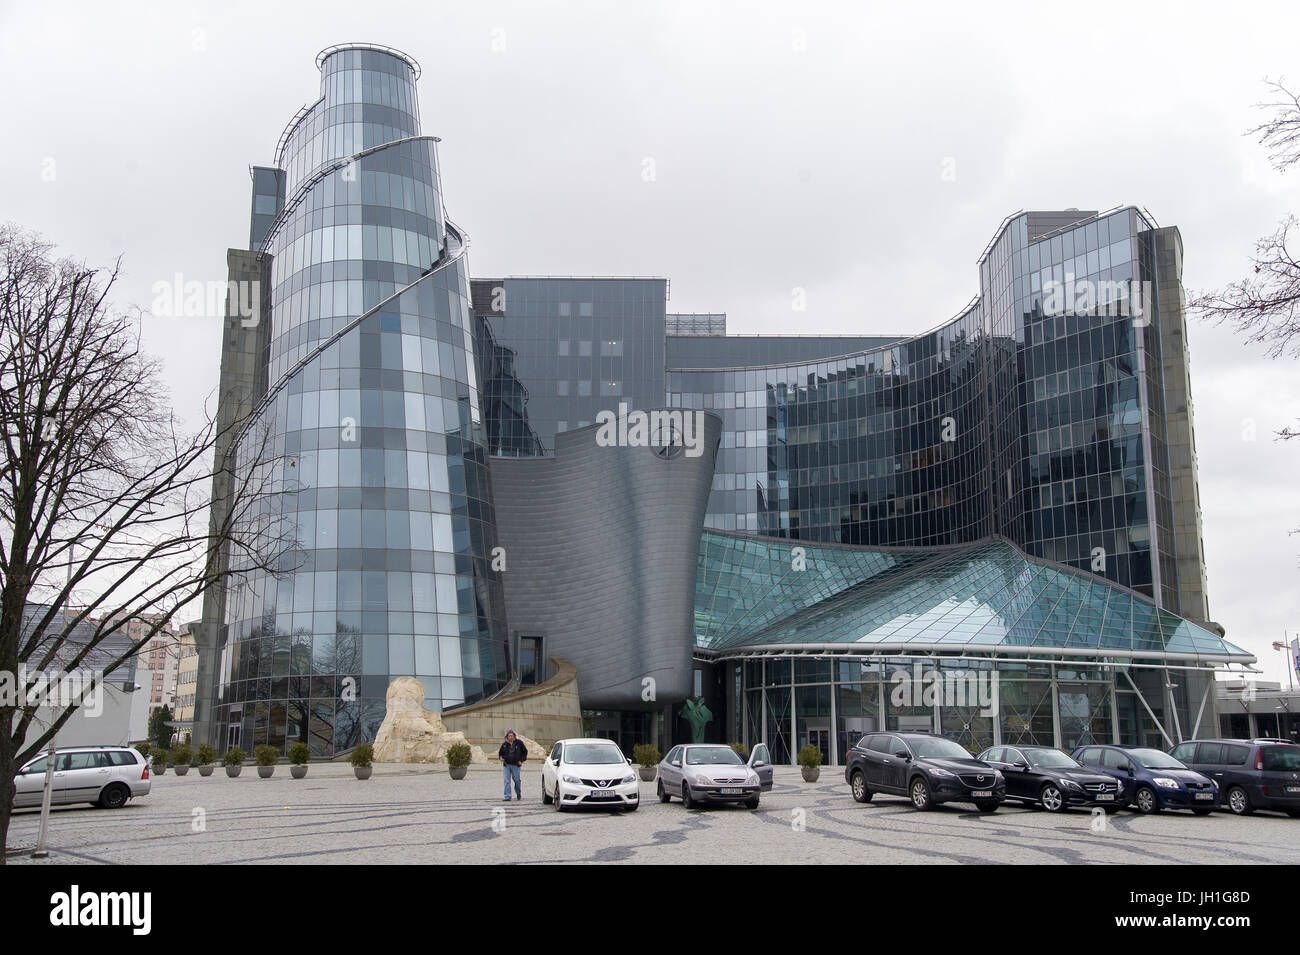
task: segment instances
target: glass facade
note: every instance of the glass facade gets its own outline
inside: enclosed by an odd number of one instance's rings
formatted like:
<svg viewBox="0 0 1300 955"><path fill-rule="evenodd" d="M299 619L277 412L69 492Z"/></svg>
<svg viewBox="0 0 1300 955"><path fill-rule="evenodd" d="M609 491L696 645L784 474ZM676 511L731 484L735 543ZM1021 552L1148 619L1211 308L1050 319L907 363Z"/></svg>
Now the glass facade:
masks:
<svg viewBox="0 0 1300 955"><path fill-rule="evenodd" d="M270 266L269 391L236 448L236 466L258 460L264 443L279 473L267 475L276 493L245 519L281 529L298 540L298 552L277 576L252 570L227 596L215 718L222 745L283 747L304 739L320 757L373 738L384 715L386 690L393 676L415 675L427 689L426 706L439 710L479 700L504 688L511 672L500 575L490 566L495 527L480 399L464 237L442 217L435 139L420 136L415 108L416 66L398 53L369 48L337 48L322 54L323 97L288 132L278 153L287 197L262 235Z"/></svg>

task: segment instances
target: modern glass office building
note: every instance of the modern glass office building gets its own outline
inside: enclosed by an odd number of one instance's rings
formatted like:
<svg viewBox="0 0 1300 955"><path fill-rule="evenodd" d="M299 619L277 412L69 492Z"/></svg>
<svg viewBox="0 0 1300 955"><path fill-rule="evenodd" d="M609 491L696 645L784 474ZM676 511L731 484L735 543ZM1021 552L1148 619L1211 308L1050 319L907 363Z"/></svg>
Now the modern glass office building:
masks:
<svg viewBox="0 0 1300 955"><path fill-rule="evenodd" d="M262 517L293 531L300 553L278 577L261 573L208 601L201 637L199 734L224 743L285 745L302 738L324 756L374 736L393 676L418 676L438 711L509 696L551 656L574 662L591 730L631 743L683 739L682 703L694 697L709 707L708 739L766 741L782 761L810 742L833 764L859 734L877 729L932 728L973 747L1005 742L1168 741L1213 722L1212 668L1254 661L1208 622L1178 236L1142 210L1021 212L1003 222L979 260L977 294L960 314L917 336L874 334L875 316L861 316L861 336L728 336L723 313L675 314L666 278L468 277L466 234L445 216L435 138L420 134L414 59L391 49L351 44L321 53L321 98L290 120L270 165L254 168L249 250L231 250L231 277L262 282L262 323L227 322L222 377L224 418L249 421L230 453L232 474L249 467L269 439L280 489ZM706 445L694 450L601 439L601 417L656 409L686 416ZM926 672L1000 694L994 707L917 690Z"/></svg>

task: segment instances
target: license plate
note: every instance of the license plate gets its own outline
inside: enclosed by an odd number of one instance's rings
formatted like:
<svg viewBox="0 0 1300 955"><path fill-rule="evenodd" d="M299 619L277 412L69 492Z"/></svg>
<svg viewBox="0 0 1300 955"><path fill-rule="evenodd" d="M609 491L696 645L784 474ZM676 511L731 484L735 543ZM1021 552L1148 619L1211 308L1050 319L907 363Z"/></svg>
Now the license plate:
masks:
<svg viewBox="0 0 1300 955"><path fill-rule="evenodd" d="M1213 793L1196 793L1194 797L1198 800L1211 800L1215 797Z"/></svg>
<svg viewBox="0 0 1300 955"><path fill-rule="evenodd" d="M1286 793L1300 793L1300 786L1290 786L1286 787Z"/></svg>
<svg viewBox="0 0 1300 955"><path fill-rule="evenodd" d="M603 790L592 790L590 794L589 798L594 799L614 799L618 798L618 794Z"/></svg>
<svg viewBox="0 0 1300 955"><path fill-rule="evenodd" d="M743 789L734 787L725 787L720 790L722 795L738 795L743 793Z"/></svg>
<svg viewBox="0 0 1300 955"><path fill-rule="evenodd" d="M1096 801L1100 802L1105 801L1115 801L1115 794L1109 793L1100 793L1096 795Z"/></svg>
<svg viewBox="0 0 1300 955"><path fill-rule="evenodd" d="M976 798L985 798L993 796L995 794L991 791L972 791L972 796Z"/></svg>

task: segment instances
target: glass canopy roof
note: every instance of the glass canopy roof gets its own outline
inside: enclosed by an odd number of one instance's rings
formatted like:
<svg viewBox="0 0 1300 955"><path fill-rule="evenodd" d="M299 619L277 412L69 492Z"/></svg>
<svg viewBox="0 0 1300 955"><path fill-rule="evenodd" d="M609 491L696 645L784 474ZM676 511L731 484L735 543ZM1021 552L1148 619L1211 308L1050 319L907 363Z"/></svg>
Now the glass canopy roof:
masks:
<svg viewBox="0 0 1300 955"><path fill-rule="evenodd" d="M1246 663L1256 658L1205 628L1159 608L1142 595L1083 572L1027 556L1007 540L995 537L964 545L910 549L831 545L705 530L698 555L695 620L696 646L712 651L742 651L762 648L841 645L844 653L910 648L1032 654L1097 651L1098 655L1209 659Z"/></svg>

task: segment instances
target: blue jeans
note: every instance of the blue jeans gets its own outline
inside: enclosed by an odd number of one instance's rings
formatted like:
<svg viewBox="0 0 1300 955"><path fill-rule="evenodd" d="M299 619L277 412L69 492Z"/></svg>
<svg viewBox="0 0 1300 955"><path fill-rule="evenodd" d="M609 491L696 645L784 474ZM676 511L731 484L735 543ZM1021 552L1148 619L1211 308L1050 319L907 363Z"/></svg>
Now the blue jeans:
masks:
<svg viewBox="0 0 1300 955"><path fill-rule="evenodd" d="M509 800L511 797L511 784L513 779L513 785L516 797L521 797L521 767L518 765L513 765L503 764L504 795L504 799Z"/></svg>

